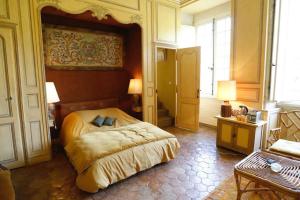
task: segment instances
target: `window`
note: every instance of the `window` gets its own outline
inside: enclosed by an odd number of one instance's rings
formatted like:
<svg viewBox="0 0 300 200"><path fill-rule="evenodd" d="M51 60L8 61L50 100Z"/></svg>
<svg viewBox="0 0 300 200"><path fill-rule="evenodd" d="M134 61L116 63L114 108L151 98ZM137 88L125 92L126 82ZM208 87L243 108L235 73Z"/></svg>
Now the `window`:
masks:
<svg viewBox="0 0 300 200"><path fill-rule="evenodd" d="M231 25L231 21L230 17L226 17L222 18L214 19L207 23L201 25L197 27L197 45L201 45L201 67L200 82L201 94L204 96L211 96L215 95L216 88L218 80L230 80L230 51Z"/></svg>
<svg viewBox="0 0 300 200"><path fill-rule="evenodd" d="M179 47L182 48L188 47L195 46L195 28L194 26L186 25L181 25L180 31L181 29L181 31L179 35Z"/></svg>
<svg viewBox="0 0 300 200"><path fill-rule="evenodd" d="M283 102L300 101L300 58L299 54L300 38L300 28L298 20L300 19L300 0L276 0L276 4L274 26L273 45L272 60L271 83L271 90L270 94L271 100L275 100L279 102Z"/></svg>

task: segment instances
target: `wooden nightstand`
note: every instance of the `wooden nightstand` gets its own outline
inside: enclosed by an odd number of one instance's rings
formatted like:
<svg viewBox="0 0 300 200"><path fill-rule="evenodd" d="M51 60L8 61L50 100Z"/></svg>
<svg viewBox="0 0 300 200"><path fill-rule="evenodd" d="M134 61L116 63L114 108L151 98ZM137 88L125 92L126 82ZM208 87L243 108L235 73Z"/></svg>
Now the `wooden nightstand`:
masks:
<svg viewBox="0 0 300 200"><path fill-rule="evenodd" d="M135 118L139 120L143 121L143 112L139 112L131 111L130 115Z"/></svg>
<svg viewBox="0 0 300 200"><path fill-rule="evenodd" d="M55 124L54 120L50 120L49 118L48 122L49 124L50 134L51 140L55 139L59 137L59 132L56 125Z"/></svg>
<svg viewBox="0 0 300 200"><path fill-rule="evenodd" d="M61 144L60 146L59 134L59 131L56 125L55 126L55 122L56 121L48 119L50 120L48 120L49 125L50 133L52 148L53 152L58 152L60 149Z"/></svg>
<svg viewBox="0 0 300 200"><path fill-rule="evenodd" d="M225 118L220 116L216 116L217 120L218 120L217 125L217 146L227 148L247 155L261 148L261 141L263 129L264 125L268 122L265 121L261 121L255 124L253 123L243 122L239 121L234 117Z"/></svg>

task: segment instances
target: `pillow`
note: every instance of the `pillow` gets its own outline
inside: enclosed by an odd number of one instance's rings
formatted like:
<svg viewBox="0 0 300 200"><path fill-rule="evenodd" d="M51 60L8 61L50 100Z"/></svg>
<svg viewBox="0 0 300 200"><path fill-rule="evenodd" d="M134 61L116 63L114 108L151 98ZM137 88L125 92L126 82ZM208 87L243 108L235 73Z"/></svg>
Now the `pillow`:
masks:
<svg viewBox="0 0 300 200"><path fill-rule="evenodd" d="M93 122L92 123L97 126L100 127L102 126L105 120L105 118L104 118L99 115L93 120Z"/></svg>
<svg viewBox="0 0 300 200"><path fill-rule="evenodd" d="M103 125L112 126L115 121L115 118L107 117L106 117L104 121Z"/></svg>

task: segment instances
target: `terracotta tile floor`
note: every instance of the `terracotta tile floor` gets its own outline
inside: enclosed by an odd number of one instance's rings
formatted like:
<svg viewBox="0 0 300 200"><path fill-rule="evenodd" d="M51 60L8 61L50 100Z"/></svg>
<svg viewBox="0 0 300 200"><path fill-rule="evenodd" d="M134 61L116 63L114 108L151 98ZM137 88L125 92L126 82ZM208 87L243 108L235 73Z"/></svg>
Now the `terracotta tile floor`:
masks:
<svg viewBox="0 0 300 200"><path fill-rule="evenodd" d="M15 187L17 199L24 200L31 199L35 200L54 199L79 199L96 200L100 199L107 200L116 200L120 199L139 200L157 199L161 200L190 199L202 199L212 191L223 181L233 174L233 166L244 156L222 149L217 149L215 145L216 130L204 127L196 133L192 133L176 128L168 128L167 130L177 136L181 146L181 150L176 159L168 163L159 165L138 174L128 179L113 185L95 194L91 194L80 191L75 184L76 173L63 153L55 153L51 161L24 168L13 170L12 176Z"/></svg>

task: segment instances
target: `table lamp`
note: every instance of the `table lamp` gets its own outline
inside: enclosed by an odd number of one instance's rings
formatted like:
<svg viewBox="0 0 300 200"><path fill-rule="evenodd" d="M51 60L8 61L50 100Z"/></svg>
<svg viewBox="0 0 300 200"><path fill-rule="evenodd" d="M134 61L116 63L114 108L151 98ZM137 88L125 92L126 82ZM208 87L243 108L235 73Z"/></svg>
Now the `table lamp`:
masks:
<svg viewBox="0 0 300 200"><path fill-rule="evenodd" d="M46 82L46 91L48 107L48 115L50 120L54 120L54 103L55 103L60 101L57 91L53 82Z"/></svg>
<svg viewBox="0 0 300 200"><path fill-rule="evenodd" d="M221 107L221 116L224 117L231 117L232 108L229 102L229 101L234 100L236 100L236 81L230 80L228 81L218 81L217 94L217 99L219 100L223 100L224 102L223 106L222 104Z"/></svg>
<svg viewBox="0 0 300 200"><path fill-rule="evenodd" d="M128 90L128 94L133 94L133 101L132 110L135 112L141 112L142 110L142 108L140 104L139 97L139 96L142 92L142 80L140 79L130 79L129 87Z"/></svg>

